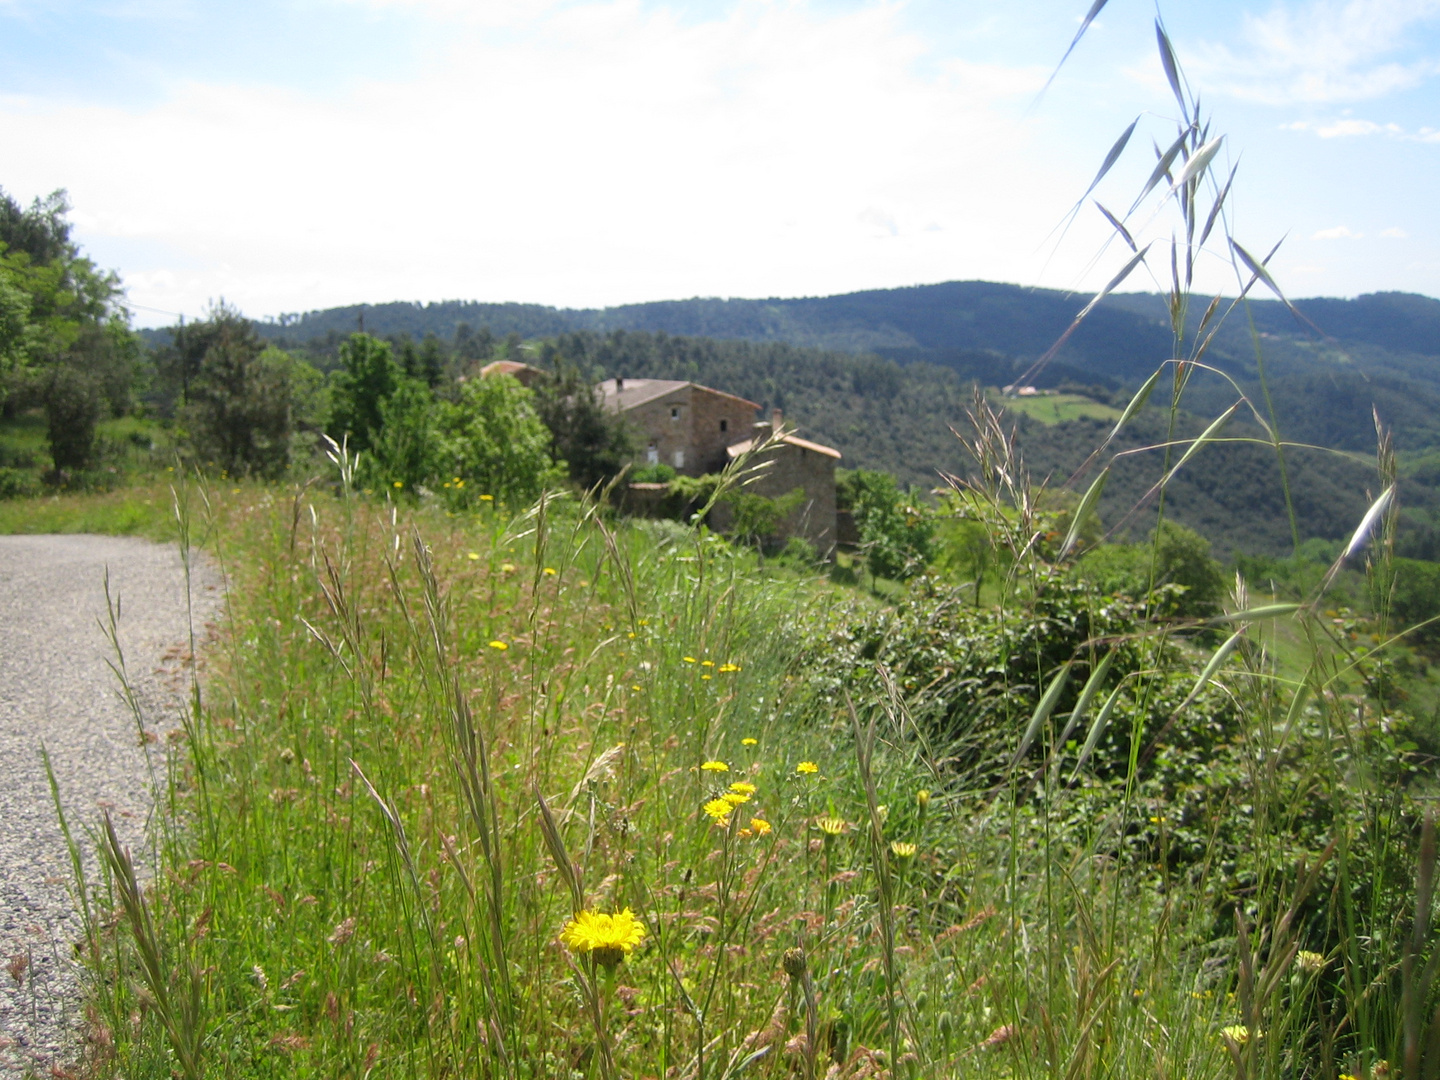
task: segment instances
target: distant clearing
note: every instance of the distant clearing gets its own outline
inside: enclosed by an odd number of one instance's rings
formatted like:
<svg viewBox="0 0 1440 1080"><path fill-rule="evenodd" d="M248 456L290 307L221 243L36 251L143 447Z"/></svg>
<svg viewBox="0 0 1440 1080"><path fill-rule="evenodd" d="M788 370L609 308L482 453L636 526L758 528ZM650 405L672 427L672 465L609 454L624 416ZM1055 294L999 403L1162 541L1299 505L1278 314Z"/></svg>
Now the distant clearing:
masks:
<svg viewBox="0 0 1440 1080"><path fill-rule="evenodd" d="M1079 394L1057 393L1026 397L1004 398L992 390L989 395L993 404L1013 413L1027 416L1043 424L1052 425L1067 421L1086 418L1105 420L1118 420L1121 414L1120 410Z"/></svg>

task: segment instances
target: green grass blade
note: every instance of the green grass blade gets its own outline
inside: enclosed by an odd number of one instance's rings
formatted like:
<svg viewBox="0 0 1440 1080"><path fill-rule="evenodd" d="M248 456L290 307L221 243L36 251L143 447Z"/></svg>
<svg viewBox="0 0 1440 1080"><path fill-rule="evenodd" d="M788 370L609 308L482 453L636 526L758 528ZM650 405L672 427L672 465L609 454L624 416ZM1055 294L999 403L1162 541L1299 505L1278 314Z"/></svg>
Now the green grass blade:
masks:
<svg viewBox="0 0 1440 1080"><path fill-rule="evenodd" d="M1190 691L1172 715L1177 715L1190 705L1212 679L1237 646L1248 628L1242 625L1220 646L1207 663Z"/></svg>
<svg viewBox="0 0 1440 1080"><path fill-rule="evenodd" d="M1122 428L1143 408L1158 382L1164 368L1160 367L1152 374L1132 398L1106 440L1107 444L1112 441Z"/></svg>
<svg viewBox="0 0 1440 1080"><path fill-rule="evenodd" d="M1060 552L1060 559L1065 558L1073 548L1078 539L1083 520L1092 511L1102 492L1109 473L1108 464L1091 484L1072 515L1072 519Z"/></svg>
<svg viewBox="0 0 1440 1080"><path fill-rule="evenodd" d="M1111 714L1119 699L1123 686L1117 686L1104 703L1091 726L1078 757L1070 779L1072 784L1095 749L1107 728Z"/></svg>
<svg viewBox="0 0 1440 1080"><path fill-rule="evenodd" d="M1288 602L1260 606L1237 612L1223 615L1210 620L1212 623L1219 624L1243 621L1255 621L1280 617L1292 613L1301 607L1299 603Z"/></svg>
<svg viewBox="0 0 1440 1080"><path fill-rule="evenodd" d="M1067 724L1057 742L1057 746L1063 747L1071 735L1085 717L1093 699L1098 692L1112 665L1116 653L1113 649L1102 658L1099 664L1095 666L1081 691Z"/></svg>
<svg viewBox="0 0 1440 1080"><path fill-rule="evenodd" d="M1191 457L1207 444L1217 438L1224 427L1240 408L1242 402L1236 402L1210 424L1202 434L1193 441L1167 475L1164 482L1168 482Z"/></svg>
<svg viewBox="0 0 1440 1080"><path fill-rule="evenodd" d="M1023 758L1037 737L1042 726L1053 712L1067 683L1074 659L1064 664L1049 685L1036 707L1011 763L1012 769Z"/></svg>

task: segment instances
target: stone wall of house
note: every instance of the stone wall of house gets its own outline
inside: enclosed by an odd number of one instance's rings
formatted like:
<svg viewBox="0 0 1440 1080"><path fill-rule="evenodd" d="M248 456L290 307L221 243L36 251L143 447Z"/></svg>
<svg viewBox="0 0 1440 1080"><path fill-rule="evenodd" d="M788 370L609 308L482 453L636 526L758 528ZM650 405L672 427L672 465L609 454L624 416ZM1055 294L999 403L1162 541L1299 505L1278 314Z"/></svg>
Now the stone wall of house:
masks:
<svg viewBox="0 0 1440 1080"><path fill-rule="evenodd" d="M764 458L773 462L747 490L771 498L783 497L798 487L805 492L806 498L781 526L779 532L780 537L800 536L810 542L821 556L830 557L837 543L837 517L835 479L836 457L785 442L767 453Z"/></svg>
<svg viewBox="0 0 1440 1080"><path fill-rule="evenodd" d="M623 415L635 435L639 460L642 464L655 462L672 466L681 474L698 475L704 470L695 470L690 436L692 411L688 386L684 386L628 410Z"/></svg>
<svg viewBox="0 0 1440 1080"><path fill-rule="evenodd" d="M754 435L756 408L752 403L730 395L716 392L697 386L691 386L692 443L699 466L694 475L719 472L728 464L727 447L750 438Z"/></svg>
<svg viewBox="0 0 1440 1080"><path fill-rule="evenodd" d="M727 462L726 447L751 437L756 409L745 400L692 385L687 385L627 410L624 415L635 434L641 463L657 462L671 466L682 474L696 476L722 471Z"/></svg>

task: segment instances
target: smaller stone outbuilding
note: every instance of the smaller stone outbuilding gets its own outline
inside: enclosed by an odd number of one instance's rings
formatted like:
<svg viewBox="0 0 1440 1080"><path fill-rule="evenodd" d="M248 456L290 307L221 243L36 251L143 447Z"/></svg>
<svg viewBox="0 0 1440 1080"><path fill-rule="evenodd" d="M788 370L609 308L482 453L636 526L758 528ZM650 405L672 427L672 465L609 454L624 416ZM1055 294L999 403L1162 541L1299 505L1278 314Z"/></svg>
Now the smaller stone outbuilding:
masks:
<svg viewBox="0 0 1440 1080"><path fill-rule="evenodd" d="M780 526L779 537L799 536L808 541L822 557L831 557L837 543L837 511L835 470L842 456L838 450L802 438L784 430L781 413L776 409L769 423L756 423L753 438L727 447L727 456L732 460L763 444L777 431L780 438L757 456L757 460L770 463L745 490L771 498L783 497L799 488L806 496Z"/></svg>

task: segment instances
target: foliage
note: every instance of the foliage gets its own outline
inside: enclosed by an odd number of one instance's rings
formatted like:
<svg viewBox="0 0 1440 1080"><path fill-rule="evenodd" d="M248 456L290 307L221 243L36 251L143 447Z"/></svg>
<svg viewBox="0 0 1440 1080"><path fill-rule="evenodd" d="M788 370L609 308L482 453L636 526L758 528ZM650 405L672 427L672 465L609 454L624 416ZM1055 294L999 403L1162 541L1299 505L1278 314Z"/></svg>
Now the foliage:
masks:
<svg viewBox="0 0 1440 1080"><path fill-rule="evenodd" d="M302 387L316 380L305 364L278 349L266 346L247 319L222 303L212 308L208 319L184 329L179 352L187 356L204 347L186 386L181 416L198 459L233 475L279 476L288 467L297 419L295 406Z"/></svg>
<svg viewBox="0 0 1440 1080"><path fill-rule="evenodd" d="M743 542L762 548L773 539L784 521L806 500L804 489L798 487L782 496L768 497L740 488L727 491L720 500L730 509L729 532Z"/></svg>
<svg viewBox="0 0 1440 1080"><path fill-rule="evenodd" d="M570 478L586 490L617 475L634 455L634 440L620 417L605 410L598 390L580 368L551 347L541 351L546 374L534 386L534 407L551 434L550 453L555 460L567 462Z"/></svg>
<svg viewBox="0 0 1440 1080"><path fill-rule="evenodd" d="M469 380L461 387L457 402L438 402L435 422L435 475L463 480L463 486L446 489L446 499L453 506L474 506L485 496L514 505L534 501L547 486L553 486L564 476L565 462L556 462L550 455L550 433L535 412L531 392L508 375Z"/></svg>
<svg viewBox="0 0 1440 1080"><path fill-rule="evenodd" d="M439 407L424 381L403 376L389 397L380 401L380 428L371 434L371 453L361 461L362 482L383 489L416 491L423 485L433 484L442 468L436 443Z"/></svg>
<svg viewBox="0 0 1440 1080"><path fill-rule="evenodd" d="M400 386L403 374L394 359L391 346L370 335L356 332L340 348L341 369L335 373L332 381L331 412L327 430L337 442L346 437L352 451L363 453L370 451L384 424L383 406Z"/></svg>
<svg viewBox="0 0 1440 1080"><path fill-rule="evenodd" d="M634 483L660 483L669 484L677 478L677 471L671 466L662 462L644 464L633 469L628 475L630 481Z"/></svg>
<svg viewBox="0 0 1440 1080"><path fill-rule="evenodd" d="M932 540L935 526L933 514L923 503L921 494L914 486L903 492L892 475L871 470L837 470L837 502L853 514L860 537L860 545L872 575L897 580L904 580L923 572L933 556Z"/></svg>
<svg viewBox="0 0 1440 1080"><path fill-rule="evenodd" d="M1209 543L1195 532L1176 522L1165 520L1152 533L1148 544L1104 544L1088 550L1075 566L1075 575L1106 594L1119 594L1138 599L1166 586L1175 587L1164 592L1160 613L1180 618L1205 618L1216 614L1226 586L1220 566L1209 554Z"/></svg>

